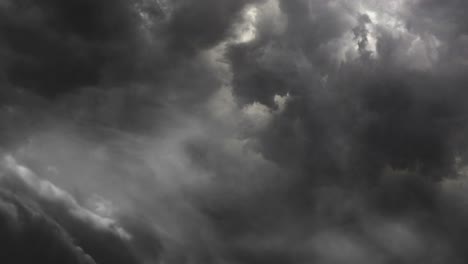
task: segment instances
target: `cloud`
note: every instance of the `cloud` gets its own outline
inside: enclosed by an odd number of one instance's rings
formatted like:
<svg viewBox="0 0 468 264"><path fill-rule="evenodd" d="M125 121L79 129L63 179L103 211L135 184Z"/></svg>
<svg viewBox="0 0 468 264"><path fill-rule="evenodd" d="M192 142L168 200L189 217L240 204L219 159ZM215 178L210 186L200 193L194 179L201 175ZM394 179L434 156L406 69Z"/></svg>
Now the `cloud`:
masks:
<svg viewBox="0 0 468 264"><path fill-rule="evenodd" d="M43 215L38 211L24 204L24 202L14 195L10 193L1 191L1 203L0 215L1 223L0 227L2 231L3 235L1 240L2 252L1 256L2 260L11 263L29 263L33 261L47 261L50 263L81 263L92 264L96 263L92 257L83 252L81 248L74 243L72 239L61 227L48 217Z"/></svg>
<svg viewBox="0 0 468 264"><path fill-rule="evenodd" d="M130 71L132 66L127 62L128 58L126 54L136 47L135 26L136 22L132 15L129 2L123 1L116 2L100 1L74 1L65 5L59 1L49 1L38 3L32 1L14 2L7 1L1 8L2 20L3 71L7 82L30 89L46 96L54 96L82 86L95 85L106 75L116 76L115 73Z"/></svg>
<svg viewBox="0 0 468 264"><path fill-rule="evenodd" d="M402 0L380 1L271 0L261 1L208 0L144 1L73 1L67 4L50 0L41 3L4 1L0 6L0 36L2 92L0 115L3 163L2 191L34 205L34 210L60 227L72 253L78 247L97 263L268 263L466 263L466 218L464 187L466 160L466 68L467 64L465 6L461 1ZM8 219L19 218L17 202L0 203L0 211Z"/></svg>
<svg viewBox="0 0 468 264"><path fill-rule="evenodd" d="M22 243L28 243L27 239L42 241L37 243L46 243L48 235L57 244L57 248L52 247L41 255L36 256L41 261L47 261L47 254L51 255L71 257L76 256L71 261L87 261L85 263L95 263L94 261L101 263L140 263L134 252L141 251L151 255L148 249L134 248L131 243L140 244L144 235L137 233L135 237L126 230L116 219L101 215L99 211L94 212L80 205L73 196L46 180L39 179L29 168L19 164L12 156L5 156L2 162L2 189L6 203L1 205L4 213L8 213L6 217L5 228L12 228L21 234L21 229L37 229L45 235L42 237L31 233L32 238L14 234L9 239L18 240ZM150 242L155 243L151 248L153 257L158 247L158 240L154 239ZM133 226L134 222L127 218L126 223L132 231L137 229ZM70 249L73 254L59 252ZM19 259L11 263L24 263ZM146 241L153 235L146 234ZM14 228L10 225L20 225ZM140 226L146 226L142 222ZM34 245L25 244L29 247Z"/></svg>

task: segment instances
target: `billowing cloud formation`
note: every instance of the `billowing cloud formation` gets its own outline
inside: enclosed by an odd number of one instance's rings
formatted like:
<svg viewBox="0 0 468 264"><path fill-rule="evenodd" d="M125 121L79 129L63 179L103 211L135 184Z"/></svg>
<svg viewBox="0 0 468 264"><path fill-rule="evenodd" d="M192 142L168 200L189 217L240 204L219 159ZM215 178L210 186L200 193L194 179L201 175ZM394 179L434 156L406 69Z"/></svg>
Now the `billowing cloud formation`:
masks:
<svg viewBox="0 0 468 264"><path fill-rule="evenodd" d="M7 240L18 241L19 245L10 245L5 254L13 254L7 258L12 263L27 263L37 258L54 263L68 262L73 263L115 263L139 263L135 255L138 250L144 251L148 249L137 249L141 234L136 233L136 237L130 235L128 231L121 227L117 220L103 214L102 210L93 211L78 204L73 196L48 181L39 179L31 170L20 164L11 156L6 156L2 161L0 180L3 188L7 189L2 195L5 221L1 223L8 235L3 243L8 244ZM156 255L159 245L158 240L154 236L152 249ZM130 242L136 242L134 246L129 246ZM37 245L41 245L45 248L40 250ZM49 243L55 245L48 248ZM22 253L15 256L17 251ZM25 252L32 251L31 255Z"/></svg>
<svg viewBox="0 0 468 264"><path fill-rule="evenodd" d="M468 210L466 206L467 130L468 110L465 105L468 62L467 4L462 1L404 0L375 1L371 0L230 0L38 1L5 1L0 4L0 86L1 167L0 228L7 233L1 244L15 253L10 263L28 263L28 258L56 263L466 263ZM54 240L54 245L38 252L31 241Z"/></svg>

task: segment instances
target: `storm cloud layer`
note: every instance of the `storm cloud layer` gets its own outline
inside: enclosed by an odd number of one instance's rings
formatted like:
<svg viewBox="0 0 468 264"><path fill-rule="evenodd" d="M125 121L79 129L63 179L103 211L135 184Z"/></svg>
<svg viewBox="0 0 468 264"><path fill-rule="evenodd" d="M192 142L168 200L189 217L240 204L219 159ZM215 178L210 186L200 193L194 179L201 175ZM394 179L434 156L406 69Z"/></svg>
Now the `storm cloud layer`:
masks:
<svg viewBox="0 0 468 264"><path fill-rule="evenodd" d="M1 263L144 263L316 263L320 264L363 263L466 263L468 259L468 142L466 138L468 130L468 74L468 3L460 0L156 0L0 0L0 224Z"/></svg>

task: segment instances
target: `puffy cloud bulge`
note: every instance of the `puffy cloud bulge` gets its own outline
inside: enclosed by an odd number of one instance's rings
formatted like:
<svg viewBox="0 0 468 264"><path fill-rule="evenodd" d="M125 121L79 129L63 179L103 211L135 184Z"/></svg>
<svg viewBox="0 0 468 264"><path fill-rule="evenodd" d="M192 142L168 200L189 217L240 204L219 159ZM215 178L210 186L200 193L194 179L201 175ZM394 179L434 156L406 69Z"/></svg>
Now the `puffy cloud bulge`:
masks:
<svg viewBox="0 0 468 264"><path fill-rule="evenodd" d="M466 149L468 42L468 2L457 0L116 0L42 0L5 0L0 3L0 218L2 258L7 263L170 263L463 263L467 262Z"/></svg>

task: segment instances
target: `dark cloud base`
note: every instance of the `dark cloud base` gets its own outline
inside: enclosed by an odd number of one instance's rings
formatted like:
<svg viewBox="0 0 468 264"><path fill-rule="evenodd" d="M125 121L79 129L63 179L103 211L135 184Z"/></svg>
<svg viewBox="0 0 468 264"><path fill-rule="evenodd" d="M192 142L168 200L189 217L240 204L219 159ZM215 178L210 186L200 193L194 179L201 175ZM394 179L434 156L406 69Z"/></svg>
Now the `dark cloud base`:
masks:
<svg viewBox="0 0 468 264"><path fill-rule="evenodd" d="M93 259L74 244L72 240L62 228L52 220L45 216L41 213L30 208L26 205L13 194L2 192L2 207L0 228L2 231L1 245L3 250L1 255L2 259L5 263L31 263L39 261L49 263L95 263Z"/></svg>

